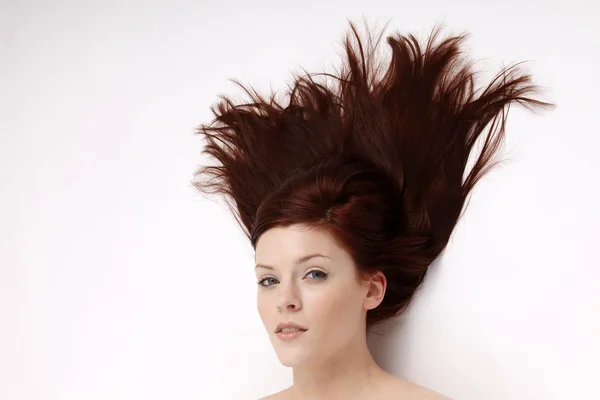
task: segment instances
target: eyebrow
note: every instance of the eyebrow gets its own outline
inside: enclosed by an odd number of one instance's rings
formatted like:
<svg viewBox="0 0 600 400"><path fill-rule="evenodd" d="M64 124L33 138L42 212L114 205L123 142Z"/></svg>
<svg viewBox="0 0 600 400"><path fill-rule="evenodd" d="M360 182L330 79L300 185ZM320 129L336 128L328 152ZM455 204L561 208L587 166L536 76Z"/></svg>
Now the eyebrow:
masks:
<svg viewBox="0 0 600 400"><path fill-rule="evenodd" d="M304 256L299 258L295 261L295 265L301 264L307 261L312 258L317 257L319 257L330 258L330 257L323 255L319 253L315 253L313 254L306 255ZM274 270L275 268L270 266L261 264L256 264L255 269L261 267L259 268L271 269L269 270Z"/></svg>

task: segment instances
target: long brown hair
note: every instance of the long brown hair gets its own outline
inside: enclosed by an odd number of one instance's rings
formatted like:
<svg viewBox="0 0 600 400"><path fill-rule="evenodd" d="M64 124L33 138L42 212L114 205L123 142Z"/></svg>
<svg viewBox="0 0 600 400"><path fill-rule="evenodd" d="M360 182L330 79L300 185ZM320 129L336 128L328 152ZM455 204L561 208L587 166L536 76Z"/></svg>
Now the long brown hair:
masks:
<svg viewBox="0 0 600 400"><path fill-rule="evenodd" d="M530 75L519 72L519 64L502 69L480 94L475 92L473 64L461 58L461 45L468 33L448 37L437 43L441 25L434 27L424 50L413 35L392 34L386 39L392 51L391 59L384 63L375 56L384 29L374 39L367 28L367 41L361 39L354 23L348 22L358 45L354 48L347 33L344 43L346 57L338 73L306 73L302 76L294 75L294 84L289 88L287 105L279 103L273 94L267 99L234 80L251 97L248 103L235 104L226 96L211 110L216 118L208 125L201 125L196 133L207 139L204 152L218 161L216 165L201 167L196 173L193 184L200 192L223 195L234 201L228 205L254 248L261 234L272 227L299 223L327 231L351 254L361 274L383 271L388 283L382 304L367 313L367 327L391 317L405 309L424 278L428 267L447 245L468 194L483 175L498 162L493 159L503 140L505 120L510 104L515 102L525 106L555 106L529 97L538 87L532 84ZM467 176L463 177L471 150L488 125L482 148Z"/></svg>

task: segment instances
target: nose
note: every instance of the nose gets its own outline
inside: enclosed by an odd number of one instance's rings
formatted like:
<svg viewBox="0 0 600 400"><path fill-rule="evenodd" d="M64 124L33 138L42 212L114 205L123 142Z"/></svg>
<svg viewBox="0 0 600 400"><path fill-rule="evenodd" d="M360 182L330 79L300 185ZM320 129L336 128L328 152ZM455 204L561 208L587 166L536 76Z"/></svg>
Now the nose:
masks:
<svg viewBox="0 0 600 400"><path fill-rule="evenodd" d="M296 311L301 309L302 305L298 290L294 283L292 282L286 284L280 284L280 292L277 304L277 307L280 312L289 311Z"/></svg>

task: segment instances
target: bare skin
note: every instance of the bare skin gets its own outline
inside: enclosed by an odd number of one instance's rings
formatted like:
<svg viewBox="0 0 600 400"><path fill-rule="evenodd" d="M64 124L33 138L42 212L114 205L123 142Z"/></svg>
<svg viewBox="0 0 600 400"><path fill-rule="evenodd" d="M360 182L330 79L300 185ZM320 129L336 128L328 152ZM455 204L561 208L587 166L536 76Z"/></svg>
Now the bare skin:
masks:
<svg viewBox="0 0 600 400"><path fill-rule="evenodd" d="M396 377L382 370L381 375L377 378L377 382L373 382L369 385L361 392L349 396L345 394L338 397L327 396L331 400L341 399L354 400L396 400L400 399L413 400L451 400L450 398L434 391L402 379ZM294 390L294 385L284 390L260 399L261 400L296 400L307 399Z"/></svg>
<svg viewBox="0 0 600 400"><path fill-rule="evenodd" d="M260 400L360 400L375 399L442 400L449 399L434 391L399 378L381 369L373 358L367 346L366 316L368 311L378 306L383 299L388 281L381 271L369 276L359 276L356 266L348 252L325 232L300 226L271 228L258 241L256 252L256 277L259 284L257 295L258 310L278 358L283 365L293 369L293 386ZM277 324L292 321L306 330L296 339L284 342L276 333Z"/></svg>

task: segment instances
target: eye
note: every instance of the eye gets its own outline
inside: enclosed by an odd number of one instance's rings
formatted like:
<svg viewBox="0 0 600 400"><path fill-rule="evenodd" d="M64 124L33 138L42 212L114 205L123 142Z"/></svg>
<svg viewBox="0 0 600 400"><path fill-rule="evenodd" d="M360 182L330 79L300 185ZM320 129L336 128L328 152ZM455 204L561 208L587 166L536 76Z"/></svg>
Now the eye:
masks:
<svg viewBox="0 0 600 400"><path fill-rule="evenodd" d="M313 279L317 280L324 279L326 278L328 274L320 270L312 270L307 273L307 276L311 274L315 273L318 275Z"/></svg>
<svg viewBox="0 0 600 400"><path fill-rule="evenodd" d="M257 282L258 284L259 285L265 287L271 286L276 283L268 284L266 284L264 283L270 280L278 281L277 280L277 279L270 277L265 277Z"/></svg>
<svg viewBox="0 0 600 400"><path fill-rule="evenodd" d="M257 284L263 287L269 287L274 285L279 282L276 278L270 277L265 277L257 282ZM320 270L311 270L305 275L308 276L311 274L317 274L312 278L310 279L314 280L321 280L325 279L328 275L328 273L326 273ZM267 283L267 282L271 282L272 283Z"/></svg>

